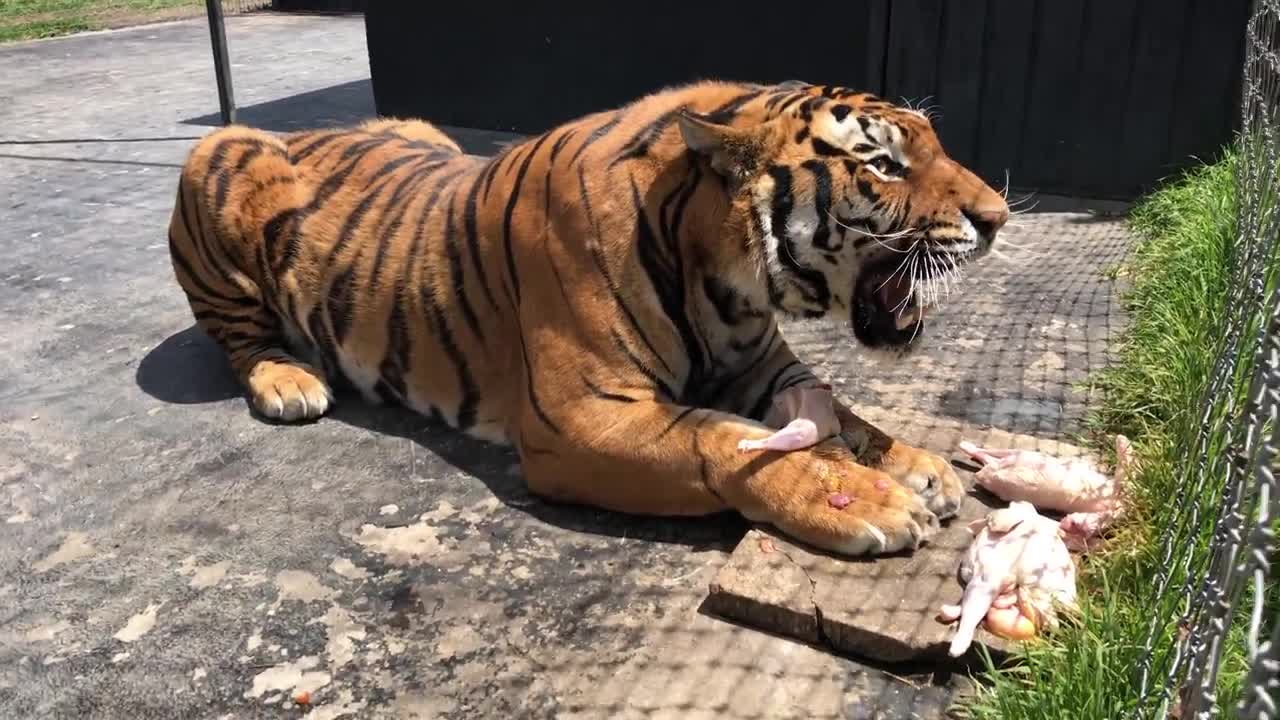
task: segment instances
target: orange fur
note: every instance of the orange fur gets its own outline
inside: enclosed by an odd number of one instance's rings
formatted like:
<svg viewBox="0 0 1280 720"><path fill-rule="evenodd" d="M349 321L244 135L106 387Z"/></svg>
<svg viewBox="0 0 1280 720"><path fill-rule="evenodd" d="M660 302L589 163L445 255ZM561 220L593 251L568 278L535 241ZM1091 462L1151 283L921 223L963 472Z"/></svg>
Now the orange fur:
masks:
<svg viewBox="0 0 1280 720"><path fill-rule="evenodd" d="M871 281L885 271L881 245L916 240L957 264L981 256L1008 212L999 195L945 156L925 118L869 96L842 89L790 84L772 87L710 82L665 90L619 109L585 117L508 148L490 160L465 155L444 133L424 122L383 119L351 128L277 136L238 126L215 131L198 143L185 163L169 232L175 272L200 326L223 347L259 413L288 420L318 417L334 403L326 380L341 374L370 398L401 403L477 436L516 446L531 490L549 498L637 513L692 515L732 509L822 547L851 555L916 548L958 504L964 488L943 459L897 442L838 405L843 434L808 451L743 456L735 451L738 440L770 434L761 420L774 393L816 378L795 358L778 332L774 314L847 315L864 343L906 347L915 341L890 330ZM835 491L854 498L842 511L825 501Z"/></svg>

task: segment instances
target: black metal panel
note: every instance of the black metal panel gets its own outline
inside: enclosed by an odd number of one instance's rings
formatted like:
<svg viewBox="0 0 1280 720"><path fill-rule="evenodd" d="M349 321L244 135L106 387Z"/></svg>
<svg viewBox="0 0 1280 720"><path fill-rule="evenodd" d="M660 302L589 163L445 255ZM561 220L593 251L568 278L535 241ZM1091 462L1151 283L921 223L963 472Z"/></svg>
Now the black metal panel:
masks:
<svg viewBox="0 0 1280 720"><path fill-rule="evenodd" d="M368 4L367 0L272 0L272 9L280 11L325 12L341 13L364 12ZM383 0L383 4L398 4L387 0Z"/></svg>
<svg viewBox="0 0 1280 720"><path fill-rule="evenodd" d="M1210 159L1230 138L1238 108L1238 78L1249 0L893 0L889 25L885 93L890 98L937 106L943 116L936 124L947 151L994 183L1003 185L1007 173L1014 186L1094 197L1130 198L1151 188L1157 181L1200 159Z"/></svg>
<svg viewBox="0 0 1280 720"><path fill-rule="evenodd" d="M447 124L534 133L581 115L615 106L666 86L706 78L771 82L795 79L842 84L877 91L881 82L888 0L830 3L818 14L775 3L709 3L657 0L643 4L507 2L371 3L365 14L374 93L380 114L424 117Z"/></svg>
<svg viewBox="0 0 1280 720"><path fill-rule="evenodd" d="M750 0L734 4L658 1L645 4L521 2L492 3L372 3L365 13L373 88L380 114L422 117L450 125L535 133L571 118L612 107L670 84L712 77L767 82L796 79L861 88L938 111L937 127L949 154L1003 187L1007 175L1015 187L1103 198L1131 198L1198 158L1211 158L1230 138L1238 108L1238 78L1249 0L851 0L823 5L821 14Z"/></svg>
<svg viewBox="0 0 1280 720"><path fill-rule="evenodd" d="M1027 128L1025 113L1027 91L1030 83L1036 22L1035 5L1027 0L989 0L985 8L981 60L978 66L979 90L976 97L954 94L948 96L942 110L943 116L937 125L949 152L959 157L965 157L966 135L954 132L948 118L955 108L974 108L978 119L973 148L969 155L974 158L970 167L990 181L1004 185L1006 174L1016 163ZM953 69L958 73L965 74L964 65Z"/></svg>

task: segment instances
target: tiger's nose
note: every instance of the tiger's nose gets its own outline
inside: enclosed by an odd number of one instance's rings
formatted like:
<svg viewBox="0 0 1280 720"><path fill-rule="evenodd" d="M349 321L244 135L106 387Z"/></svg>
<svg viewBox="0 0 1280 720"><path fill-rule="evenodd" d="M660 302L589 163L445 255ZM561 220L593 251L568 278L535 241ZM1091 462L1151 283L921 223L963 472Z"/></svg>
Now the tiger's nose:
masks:
<svg viewBox="0 0 1280 720"><path fill-rule="evenodd" d="M972 207L967 208L963 211L966 218L970 221L981 236L989 239L1007 223L1009 216L1009 209L1003 198L997 195L993 201L976 204Z"/></svg>

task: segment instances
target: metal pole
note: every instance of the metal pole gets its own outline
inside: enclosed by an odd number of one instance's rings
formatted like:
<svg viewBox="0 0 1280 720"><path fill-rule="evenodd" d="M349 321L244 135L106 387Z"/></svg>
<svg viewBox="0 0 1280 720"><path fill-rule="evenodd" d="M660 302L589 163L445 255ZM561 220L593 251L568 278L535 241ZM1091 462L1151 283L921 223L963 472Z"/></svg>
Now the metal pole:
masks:
<svg viewBox="0 0 1280 720"><path fill-rule="evenodd" d="M221 0L206 0L206 6L209 23L222 122L224 126L235 122L235 107L227 46Z"/></svg>

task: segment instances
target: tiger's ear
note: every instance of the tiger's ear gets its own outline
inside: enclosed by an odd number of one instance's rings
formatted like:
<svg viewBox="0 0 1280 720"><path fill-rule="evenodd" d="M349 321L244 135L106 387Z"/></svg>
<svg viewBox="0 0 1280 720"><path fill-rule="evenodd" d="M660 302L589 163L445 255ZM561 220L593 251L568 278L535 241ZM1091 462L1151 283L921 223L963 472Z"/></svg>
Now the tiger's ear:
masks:
<svg viewBox="0 0 1280 720"><path fill-rule="evenodd" d="M734 183L743 181L761 164L765 150L764 131L759 128L736 128L711 122L686 110L680 110L676 119L683 139L689 149L698 154L708 158L712 168L719 174Z"/></svg>

